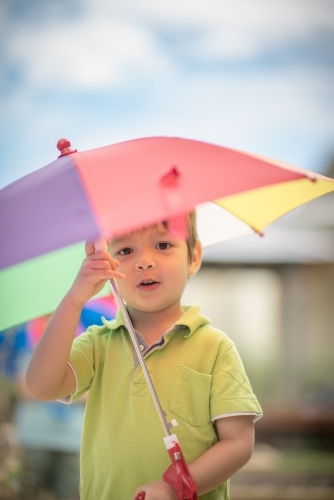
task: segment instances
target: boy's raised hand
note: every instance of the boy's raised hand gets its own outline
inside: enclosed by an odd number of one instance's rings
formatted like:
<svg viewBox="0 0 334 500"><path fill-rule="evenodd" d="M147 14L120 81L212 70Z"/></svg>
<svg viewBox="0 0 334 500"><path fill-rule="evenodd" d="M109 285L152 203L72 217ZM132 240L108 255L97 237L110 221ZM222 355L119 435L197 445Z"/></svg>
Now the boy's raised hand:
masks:
<svg viewBox="0 0 334 500"><path fill-rule="evenodd" d="M107 281L112 278L124 279L124 275L116 270L119 264L117 260L113 259L107 250L100 250L96 252L95 249L94 242L86 242L85 248L86 256L74 281L67 295L69 295L78 307L83 307L86 302L100 291L101 291Z"/></svg>

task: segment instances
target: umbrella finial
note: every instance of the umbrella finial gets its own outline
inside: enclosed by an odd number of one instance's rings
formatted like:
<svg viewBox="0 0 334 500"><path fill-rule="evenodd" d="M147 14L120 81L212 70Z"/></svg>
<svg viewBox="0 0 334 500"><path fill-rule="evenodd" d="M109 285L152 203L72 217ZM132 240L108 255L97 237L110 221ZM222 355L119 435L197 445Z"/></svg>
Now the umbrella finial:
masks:
<svg viewBox="0 0 334 500"><path fill-rule="evenodd" d="M69 140L65 138L61 138L63 139L59 139L57 143L57 148L60 152L60 153L59 157L73 153L78 151L75 149L76 150L71 149L71 144Z"/></svg>

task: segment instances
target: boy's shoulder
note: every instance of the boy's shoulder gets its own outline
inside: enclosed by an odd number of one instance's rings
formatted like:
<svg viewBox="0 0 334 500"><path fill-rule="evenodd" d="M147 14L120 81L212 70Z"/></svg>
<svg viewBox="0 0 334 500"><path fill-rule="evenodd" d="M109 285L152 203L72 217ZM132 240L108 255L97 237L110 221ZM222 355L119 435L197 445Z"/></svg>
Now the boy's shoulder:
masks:
<svg viewBox="0 0 334 500"><path fill-rule="evenodd" d="M177 323L188 327L189 331L188 337L192 337L194 341L213 342L220 344L223 344L227 347L231 346L234 344L227 334L212 325L210 319L205 316L201 313L201 307L197 304L192 306L182 306L185 311L184 314Z"/></svg>
<svg viewBox="0 0 334 500"><path fill-rule="evenodd" d="M112 332L117 330L124 325L123 317L120 310L117 310L115 318L109 319L103 316L101 318L101 323L103 324L97 325L95 324L88 327L86 331L82 334L88 336L94 339L103 338L107 336Z"/></svg>

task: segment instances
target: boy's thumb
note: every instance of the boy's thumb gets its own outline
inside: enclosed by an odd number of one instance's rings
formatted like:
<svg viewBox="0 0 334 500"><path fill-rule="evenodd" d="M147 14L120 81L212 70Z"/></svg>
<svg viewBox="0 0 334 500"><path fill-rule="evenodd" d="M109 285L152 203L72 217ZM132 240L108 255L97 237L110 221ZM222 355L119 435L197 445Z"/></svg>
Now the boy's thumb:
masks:
<svg viewBox="0 0 334 500"><path fill-rule="evenodd" d="M97 238L94 243L96 253L97 252L101 250L106 250L108 249L108 245L106 240L105 240L103 236L101 236Z"/></svg>

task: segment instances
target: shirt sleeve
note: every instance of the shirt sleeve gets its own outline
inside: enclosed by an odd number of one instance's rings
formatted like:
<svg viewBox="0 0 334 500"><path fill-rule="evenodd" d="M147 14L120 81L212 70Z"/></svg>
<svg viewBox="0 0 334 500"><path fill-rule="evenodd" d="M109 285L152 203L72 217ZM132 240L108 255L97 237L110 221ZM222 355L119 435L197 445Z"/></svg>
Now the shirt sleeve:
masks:
<svg viewBox="0 0 334 500"><path fill-rule="evenodd" d="M95 374L94 363L94 334L93 329L88 329L87 331L75 339L72 345L69 360L69 364L73 371L76 381L76 391L71 397L71 402L76 400L82 396L90 387Z"/></svg>
<svg viewBox="0 0 334 500"><path fill-rule="evenodd" d="M212 375L211 389L210 394L210 405L211 421L216 419L237 414L250 414L254 415L254 421L262 416L262 410L256 397L252 390L251 385L247 376L241 359L234 345L232 345L227 351L217 358Z"/></svg>

